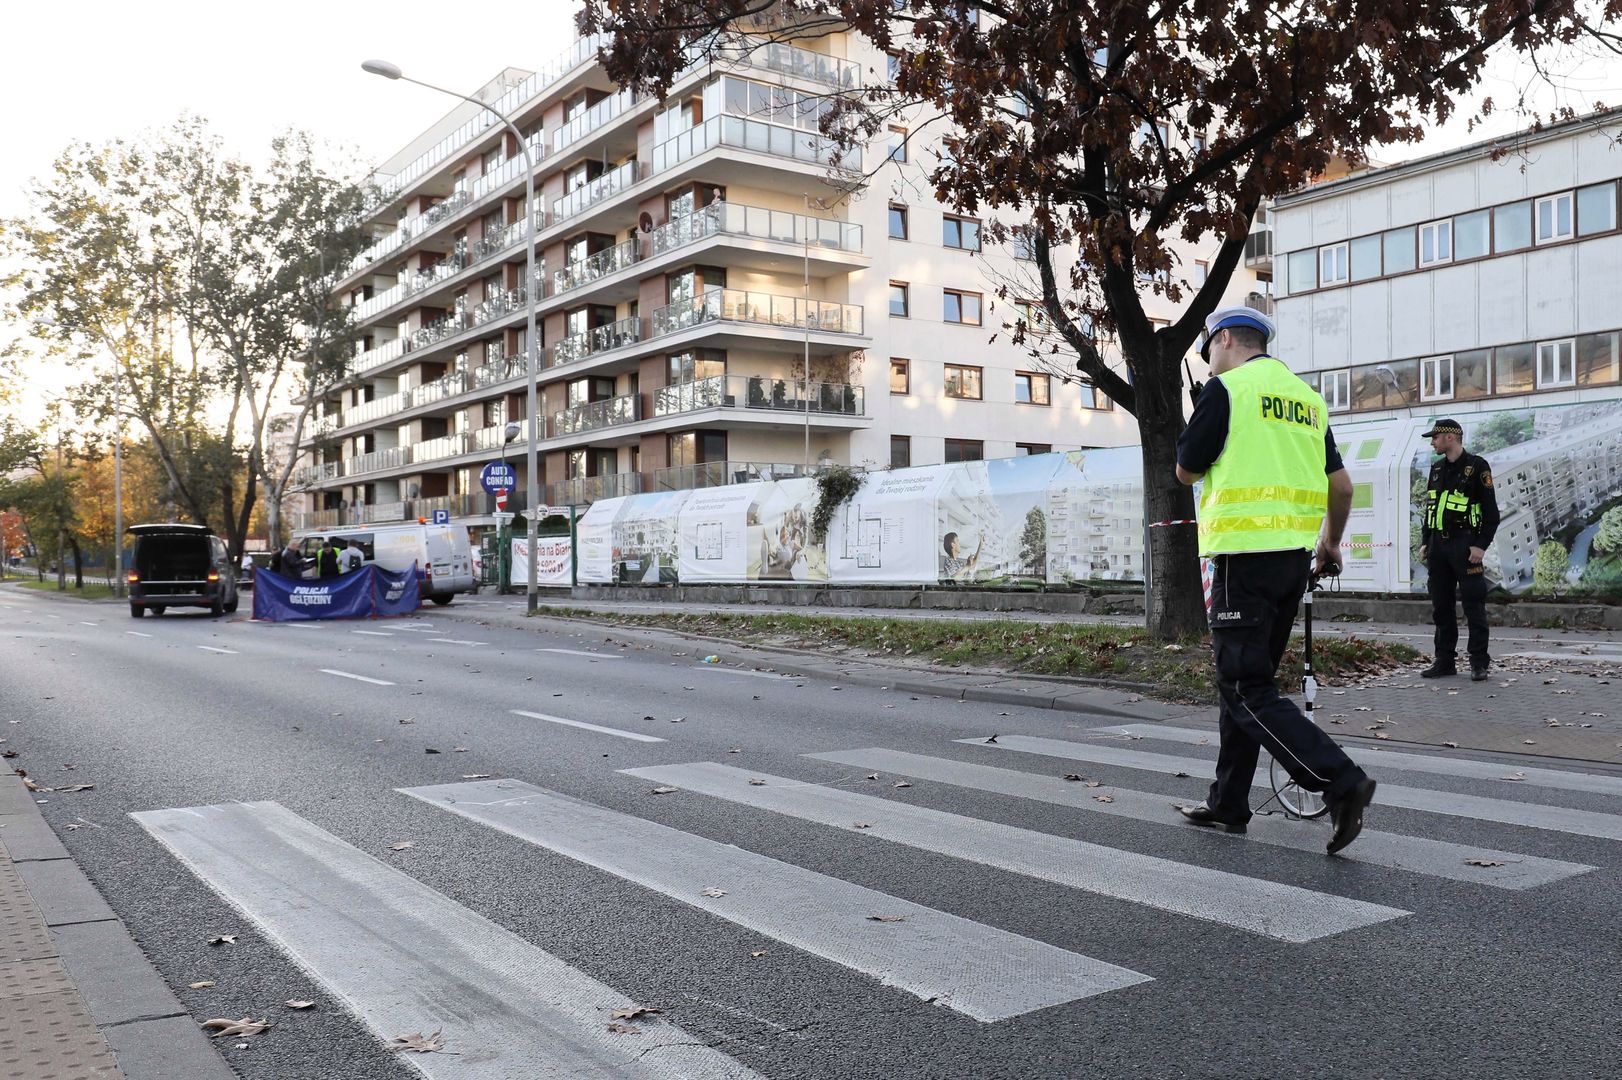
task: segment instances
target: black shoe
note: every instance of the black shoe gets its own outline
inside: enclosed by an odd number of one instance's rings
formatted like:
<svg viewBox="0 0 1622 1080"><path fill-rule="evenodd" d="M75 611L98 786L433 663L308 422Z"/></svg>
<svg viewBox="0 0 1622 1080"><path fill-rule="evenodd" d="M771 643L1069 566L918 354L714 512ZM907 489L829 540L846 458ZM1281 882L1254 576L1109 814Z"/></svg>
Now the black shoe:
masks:
<svg viewBox="0 0 1622 1080"><path fill-rule="evenodd" d="M1353 842L1361 832L1364 812L1372 800L1376 789L1376 782L1367 776L1334 802L1330 811L1334 832L1327 846L1327 853L1335 854Z"/></svg>
<svg viewBox="0 0 1622 1080"><path fill-rule="evenodd" d="M1471 673L1471 681L1476 682L1487 681L1489 677L1488 668L1484 666L1473 666Z"/></svg>
<svg viewBox="0 0 1622 1080"><path fill-rule="evenodd" d="M1247 830L1246 822L1233 822L1217 817L1205 802L1190 806L1178 806L1178 810L1186 819L1195 824L1207 827L1212 827L1229 834L1244 834Z"/></svg>
<svg viewBox="0 0 1622 1080"><path fill-rule="evenodd" d="M1430 679L1453 676L1457 674L1457 669L1453 663L1438 660L1420 673L1421 678Z"/></svg>

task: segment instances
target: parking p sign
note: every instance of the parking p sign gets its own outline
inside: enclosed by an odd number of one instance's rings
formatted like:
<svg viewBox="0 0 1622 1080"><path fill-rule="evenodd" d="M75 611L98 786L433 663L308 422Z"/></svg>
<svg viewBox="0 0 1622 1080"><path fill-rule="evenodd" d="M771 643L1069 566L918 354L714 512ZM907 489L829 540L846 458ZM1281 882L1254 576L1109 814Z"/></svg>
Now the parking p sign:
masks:
<svg viewBox="0 0 1622 1080"><path fill-rule="evenodd" d="M494 494L500 490L516 488L516 470L505 462L491 462L482 469L480 478L482 487L487 493Z"/></svg>
<svg viewBox="0 0 1622 1080"><path fill-rule="evenodd" d="M433 511L432 523L436 525L446 525L450 524L450 511L446 509L437 509Z"/></svg>

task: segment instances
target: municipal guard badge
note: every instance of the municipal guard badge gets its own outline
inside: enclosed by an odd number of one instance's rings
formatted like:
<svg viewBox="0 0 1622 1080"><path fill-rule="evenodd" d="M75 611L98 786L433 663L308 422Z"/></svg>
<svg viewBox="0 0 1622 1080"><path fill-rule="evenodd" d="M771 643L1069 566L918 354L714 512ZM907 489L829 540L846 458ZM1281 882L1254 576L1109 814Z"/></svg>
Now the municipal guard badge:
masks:
<svg viewBox="0 0 1622 1080"><path fill-rule="evenodd" d="M1467 479L1473 475L1474 470L1474 466L1466 465L1463 471L1463 476Z"/></svg>
<svg viewBox="0 0 1622 1080"><path fill-rule="evenodd" d="M1491 488L1493 485L1492 477L1490 473L1483 473L1481 480L1482 485L1485 487Z"/></svg>

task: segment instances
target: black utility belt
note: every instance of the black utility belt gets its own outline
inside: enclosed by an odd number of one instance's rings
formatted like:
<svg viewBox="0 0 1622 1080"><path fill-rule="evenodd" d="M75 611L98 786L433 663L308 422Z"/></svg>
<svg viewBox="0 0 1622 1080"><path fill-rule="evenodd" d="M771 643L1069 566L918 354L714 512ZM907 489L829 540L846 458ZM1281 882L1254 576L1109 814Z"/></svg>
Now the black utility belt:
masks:
<svg viewBox="0 0 1622 1080"><path fill-rule="evenodd" d="M1455 532L1449 532L1433 531L1430 536L1434 539L1450 540L1461 539L1466 539L1474 541L1475 537L1473 533L1461 531Z"/></svg>

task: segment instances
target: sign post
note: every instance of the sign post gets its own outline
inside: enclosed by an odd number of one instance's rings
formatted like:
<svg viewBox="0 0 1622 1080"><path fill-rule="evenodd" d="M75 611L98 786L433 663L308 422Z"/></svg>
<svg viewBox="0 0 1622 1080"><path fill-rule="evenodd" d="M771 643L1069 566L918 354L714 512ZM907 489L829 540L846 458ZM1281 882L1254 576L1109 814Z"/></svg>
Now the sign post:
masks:
<svg viewBox="0 0 1622 1080"><path fill-rule="evenodd" d="M510 515L505 514L508 493L516 484L516 471L504 460L488 463L481 469L480 484L486 492L494 496L496 510L498 558L498 594L505 595L511 593Z"/></svg>

